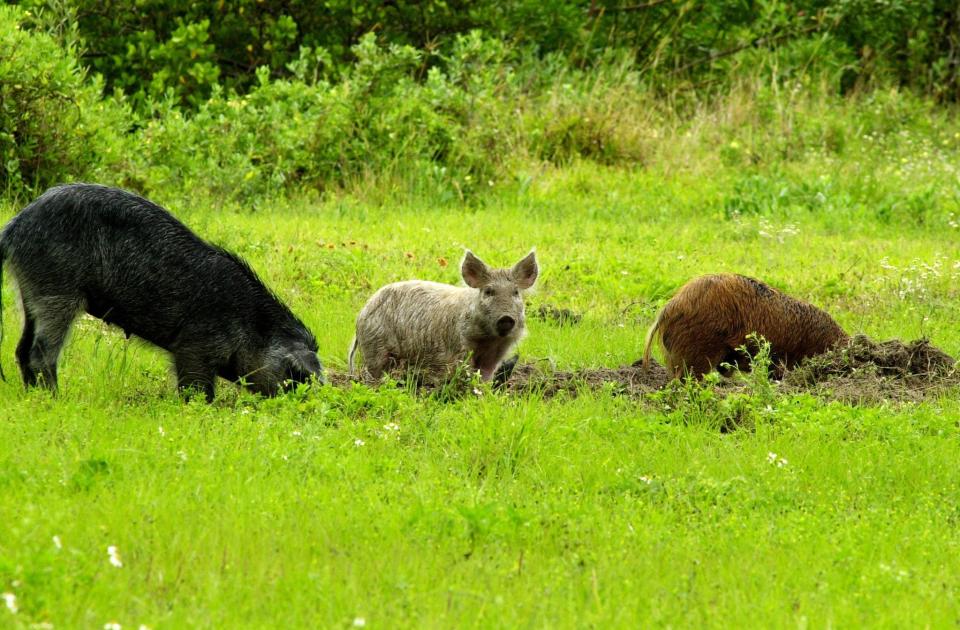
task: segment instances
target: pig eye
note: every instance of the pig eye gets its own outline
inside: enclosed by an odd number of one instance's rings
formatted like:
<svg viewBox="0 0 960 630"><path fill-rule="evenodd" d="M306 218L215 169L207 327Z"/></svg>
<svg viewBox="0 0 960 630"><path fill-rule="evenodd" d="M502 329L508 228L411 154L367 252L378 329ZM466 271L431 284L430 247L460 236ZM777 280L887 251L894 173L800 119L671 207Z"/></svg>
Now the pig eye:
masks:
<svg viewBox="0 0 960 630"><path fill-rule="evenodd" d="M513 296L517 297L518 295L519 297L520 293L518 289L514 289L513 292Z"/></svg>
<svg viewBox="0 0 960 630"><path fill-rule="evenodd" d="M483 294L488 297L492 297L495 293L494 289L490 287L488 287L483 290Z"/></svg>

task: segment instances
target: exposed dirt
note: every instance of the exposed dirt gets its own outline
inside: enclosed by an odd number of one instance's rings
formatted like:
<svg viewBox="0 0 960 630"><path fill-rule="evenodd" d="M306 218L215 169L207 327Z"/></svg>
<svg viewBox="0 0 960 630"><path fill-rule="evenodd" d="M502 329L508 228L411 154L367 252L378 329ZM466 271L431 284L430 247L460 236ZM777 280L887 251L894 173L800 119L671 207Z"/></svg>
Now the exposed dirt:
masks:
<svg viewBox="0 0 960 630"><path fill-rule="evenodd" d="M849 343L807 360L785 375L780 390L786 392L811 391L826 398L861 404L873 404L889 401L920 401L937 395L949 388L960 386L960 367L955 359L923 338L906 343L896 340L877 342L863 335L856 335ZM615 368L588 368L571 371L556 370L545 363L518 363L500 390L509 394L535 394L545 397L552 397L562 393L573 397L585 390L608 389L614 393L638 398L663 388L669 381L665 368L652 359L649 369L644 369L641 362ZM422 389L427 393L440 392L452 396L471 390L469 379L463 376L441 386L423 385ZM356 380L341 372L327 371L328 380L333 386L344 387ZM740 391L742 382L732 379L723 379L717 387L723 392ZM404 375L394 375L398 381Z"/></svg>
<svg viewBox="0 0 960 630"><path fill-rule="evenodd" d="M905 343L899 340L875 341L864 335L855 335L848 343L816 357L812 357L785 375L784 384L788 390L812 390L821 395L849 402L872 403L888 400L903 401L918 401L938 394L946 389L960 385L960 370L955 359L930 343L926 338Z"/></svg>
<svg viewBox="0 0 960 630"><path fill-rule="evenodd" d="M550 304L544 304L530 314L536 319L559 326L575 325L579 323L583 315L568 308L560 308Z"/></svg>
<svg viewBox="0 0 960 630"><path fill-rule="evenodd" d="M632 365L615 368L589 368L573 371L555 370L543 363L518 363L505 383L498 390L511 394L536 394L546 397L552 397L562 392L575 397L581 390L609 388L615 393L638 397L660 389L667 383L667 371L658 363L652 360L649 369L645 370L639 361ZM466 391L470 389L469 380L456 377L444 385L422 384L419 389L428 393L444 389L450 392L459 389ZM326 374L329 384L339 387L347 387L353 382L363 382L368 385L377 384L367 379L353 378L342 372L327 370ZM403 374L393 374L393 379L403 381Z"/></svg>
<svg viewBox="0 0 960 630"><path fill-rule="evenodd" d="M654 360L646 371L640 361L631 365L614 368L588 368L572 371L559 371L541 367L535 364L526 363L518 364L503 389L512 393L537 393L545 397L550 397L562 392L574 396L583 389L600 389L605 387L612 388L612 392L633 396L647 394L662 388L668 382L666 369Z"/></svg>

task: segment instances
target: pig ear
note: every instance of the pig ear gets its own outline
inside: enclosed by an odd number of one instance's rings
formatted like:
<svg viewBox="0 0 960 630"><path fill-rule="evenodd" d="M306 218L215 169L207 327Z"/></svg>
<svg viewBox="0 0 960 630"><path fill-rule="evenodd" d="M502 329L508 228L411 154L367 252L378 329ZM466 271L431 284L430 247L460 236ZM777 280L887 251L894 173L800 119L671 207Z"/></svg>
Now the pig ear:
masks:
<svg viewBox="0 0 960 630"><path fill-rule="evenodd" d="M490 277L489 267L481 260L473 254L470 250L466 250L465 256L461 265L461 271L463 279L469 287L476 288L480 288L489 283Z"/></svg>
<svg viewBox="0 0 960 630"><path fill-rule="evenodd" d="M511 270L511 276L517 284L519 288L524 289L530 288L535 282L538 276L539 270L537 261L535 251L531 250L529 254L515 265Z"/></svg>

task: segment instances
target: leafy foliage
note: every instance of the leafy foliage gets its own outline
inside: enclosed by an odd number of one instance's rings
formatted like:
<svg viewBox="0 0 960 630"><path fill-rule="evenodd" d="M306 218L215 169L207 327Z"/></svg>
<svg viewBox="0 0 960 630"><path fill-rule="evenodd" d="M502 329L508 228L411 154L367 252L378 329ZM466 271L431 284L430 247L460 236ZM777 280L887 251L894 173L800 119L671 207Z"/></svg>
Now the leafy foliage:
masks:
<svg viewBox="0 0 960 630"><path fill-rule="evenodd" d="M116 133L127 118L121 103L101 100L102 82L98 79L88 82L73 49L63 49L52 36L20 29L21 11L14 7L0 6L0 185L5 191L17 193L27 188L38 188L82 174L96 163L109 158L115 147Z"/></svg>
<svg viewBox="0 0 960 630"><path fill-rule="evenodd" d="M216 84L243 92L257 85L255 69L270 66L272 78L291 78L290 64L299 59L301 48L324 51L326 75L338 77L357 60L355 47L367 33L375 32L381 41L425 51L418 61L419 79L433 66L441 66L461 36L475 29L541 56L558 53L577 67L591 67L612 51L627 52L654 84L669 91L679 86L727 85L732 77L755 66L755 51L766 51L764 61L777 60L777 69L787 78L822 69L834 73L839 88L847 90L880 80L910 85L947 100L960 97L957 60L960 53L960 19L954 3L943 0L722 0L713 2L656 0L636 3L625 0L532 1L396 0L389 2L331 0L319 5L301 0L270 3L259 0L221 0L213 4L183 0L145 0L137 3L91 0L27 0L22 4L35 10L38 28L73 21L86 45L84 61L105 77L108 87L119 88L132 97L139 109L171 92L183 103L197 108Z"/></svg>

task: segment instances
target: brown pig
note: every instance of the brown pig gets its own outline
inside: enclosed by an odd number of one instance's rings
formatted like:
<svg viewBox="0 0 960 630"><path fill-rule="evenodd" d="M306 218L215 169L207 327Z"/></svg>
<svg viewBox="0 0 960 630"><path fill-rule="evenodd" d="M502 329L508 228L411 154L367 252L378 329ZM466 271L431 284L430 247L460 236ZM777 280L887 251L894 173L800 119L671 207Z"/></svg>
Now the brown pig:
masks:
<svg viewBox="0 0 960 630"><path fill-rule="evenodd" d="M848 335L826 312L808 303L786 295L753 278L732 274L717 274L698 277L685 284L663 308L648 333L644 351L644 366L648 365L652 343L658 335L668 370L677 378L688 372L698 378L725 363L744 369L749 369L748 357L737 349L745 345L750 353L756 349L756 341L746 339L751 333L764 338L770 344L772 365L778 375L782 375L783 369L793 367L805 357L818 354L847 339Z"/></svg>

